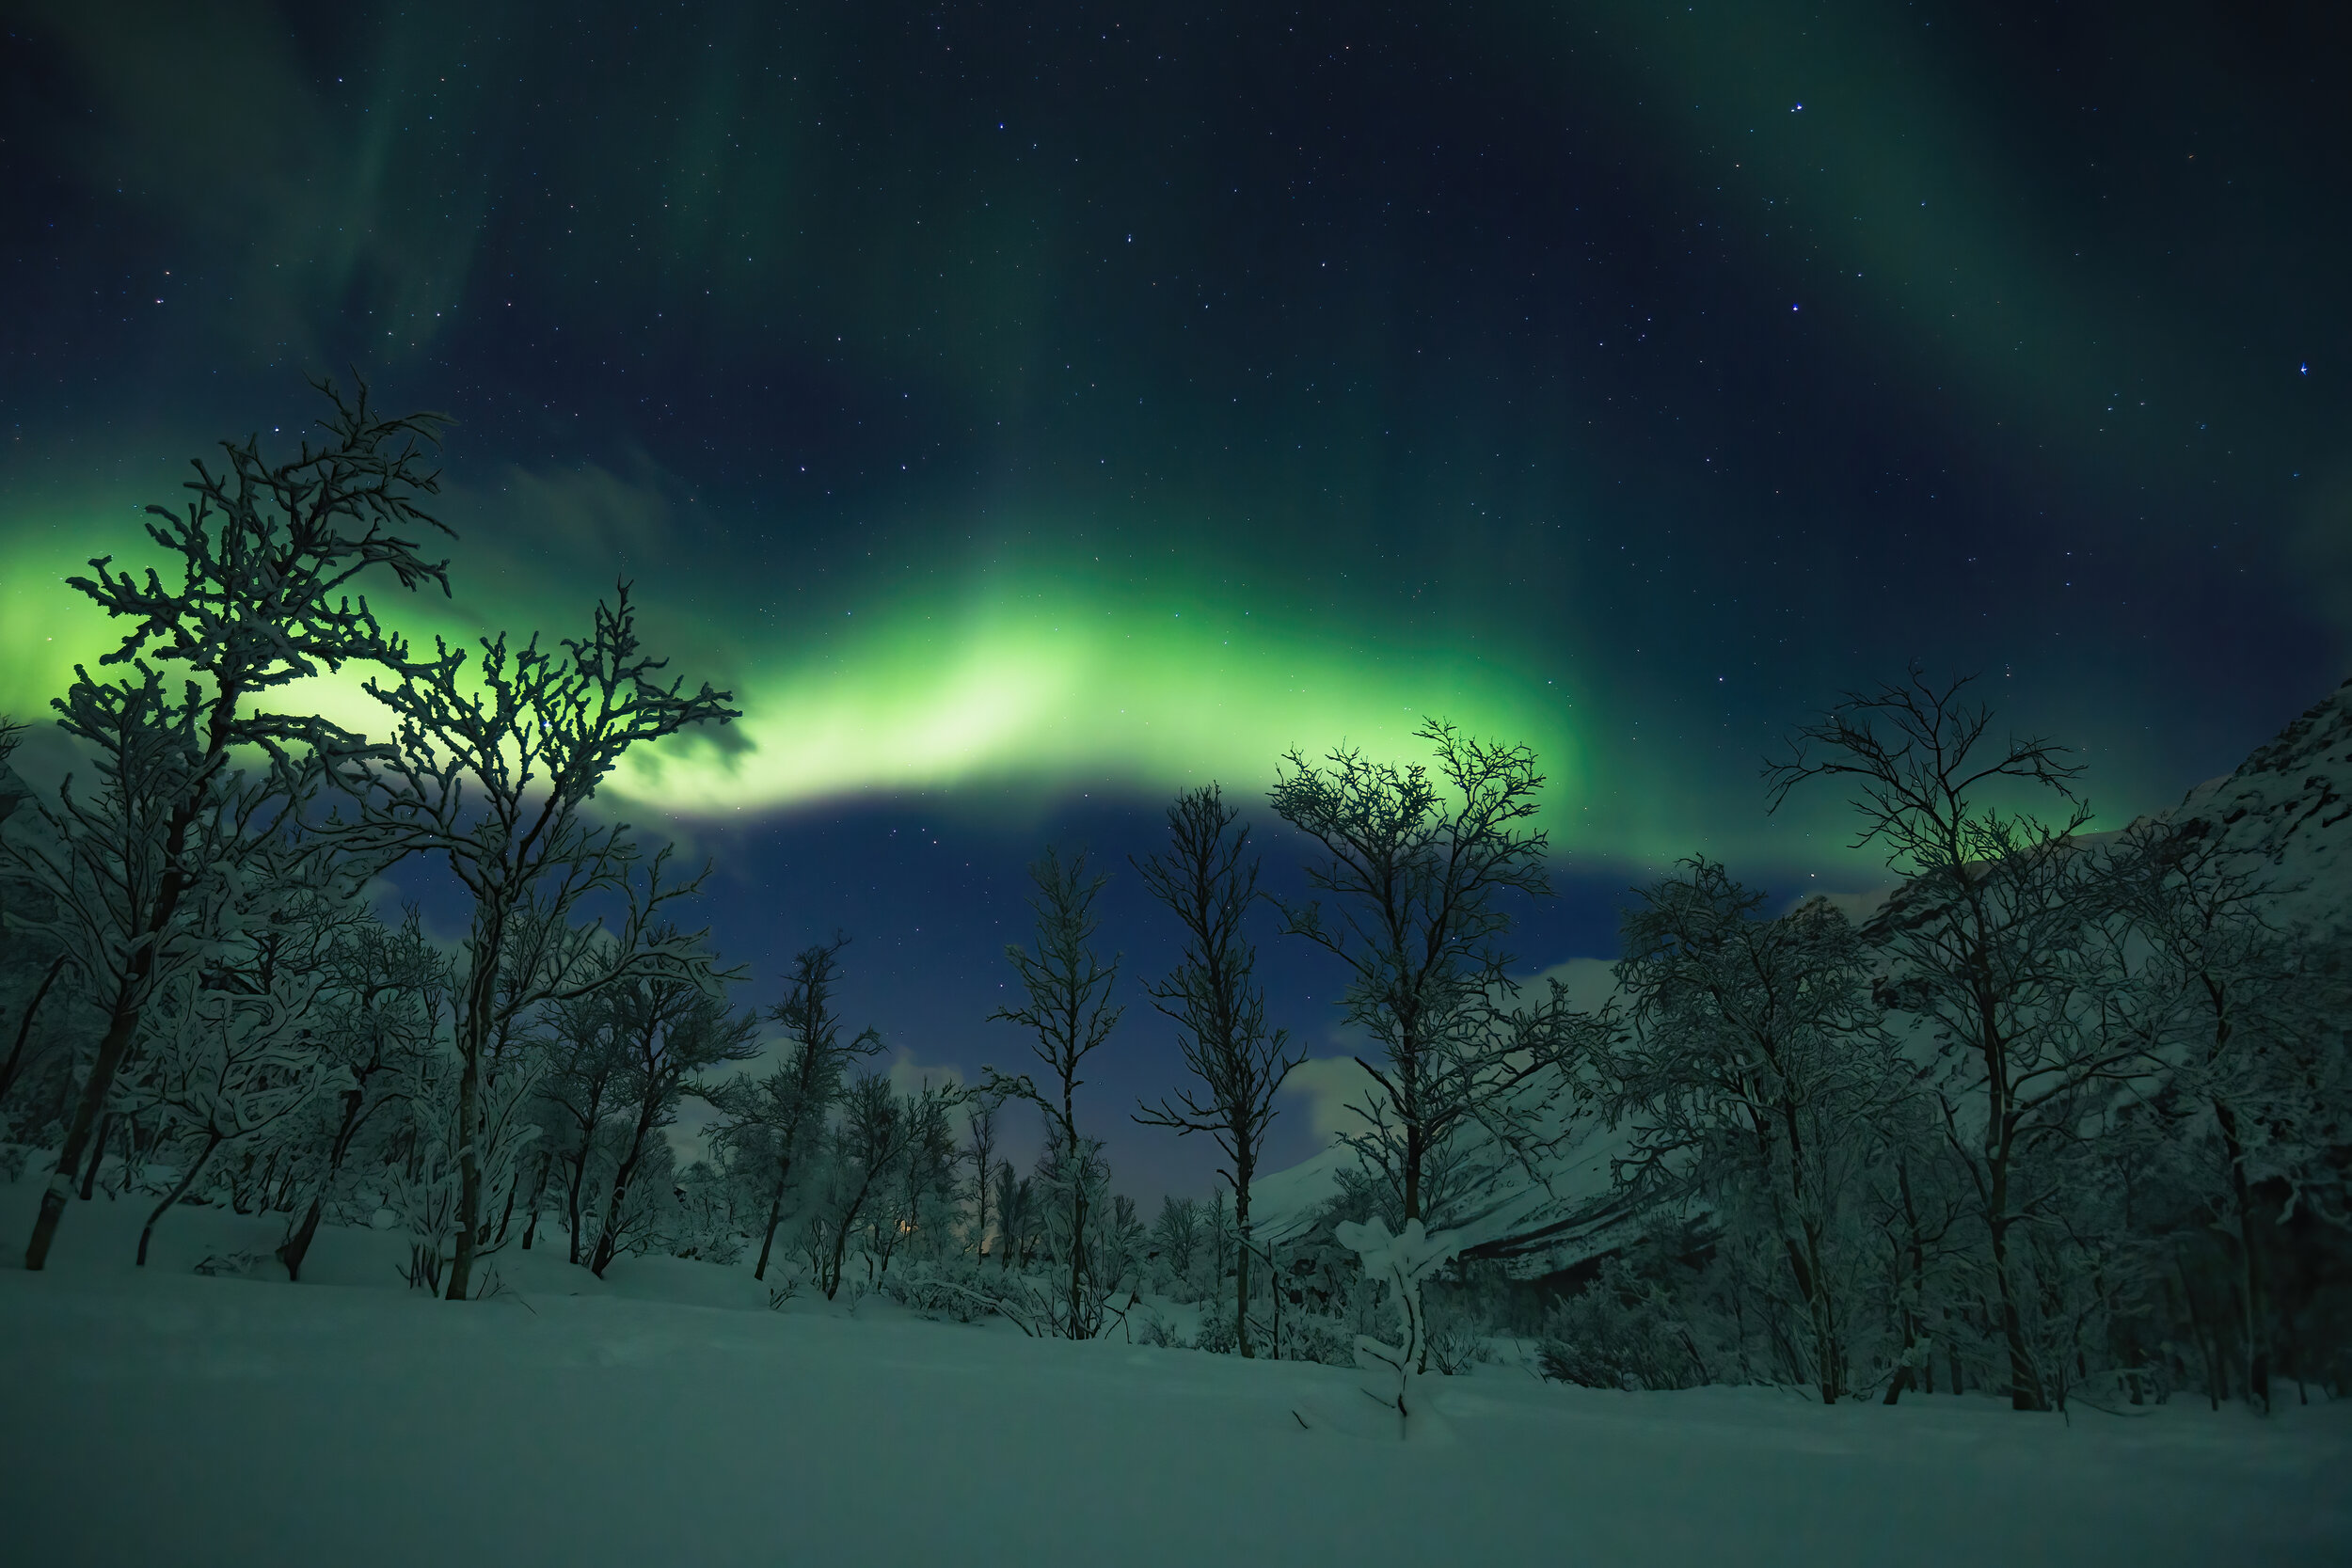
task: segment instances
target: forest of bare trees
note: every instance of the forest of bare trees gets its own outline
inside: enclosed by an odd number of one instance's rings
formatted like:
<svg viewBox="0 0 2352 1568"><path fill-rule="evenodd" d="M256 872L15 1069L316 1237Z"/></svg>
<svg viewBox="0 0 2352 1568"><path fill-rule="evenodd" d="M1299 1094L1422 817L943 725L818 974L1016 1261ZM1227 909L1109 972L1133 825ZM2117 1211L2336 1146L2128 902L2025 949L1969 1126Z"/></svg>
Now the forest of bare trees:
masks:
<svg viewBox="0 0 2352 1568"><path fill-rule="evenodd" d="M434 415L389 419L326 385L324 441L278 463L236 444L148 530L164 566L72 579L127 630L55 705L77 763L58 788L35 793L4 768L23 727L0 727L0 1160L43 1183L24 1259L36 1271L93 1193L134 1196L146 1212L135 1261L184 1204L274 1216L293 1283L325 1226L398 1226L411 1285L460 1302L496 1291L501 1253L548 1248L597 1276L647 1251L741 1267L789 1294L883 1291L921 1311L1076 1339L1104 1337L1385 1368L1402 1391L1518 1344L1546 1377L1602 1386L1783 1384L1827 1402L1987 1390L2027 1411L2190 1389L2267 1409L2284 1386L2340 1387L2352 1370L2344 940L2263 855L2190 818L2094 833L2080 766L2049 741L2009 737L1968 683L1909 675L1802 721L1765 775L1769 803L1841 791L1893 887L1861 910L1766 887L1697 855L1629 890L1609 997L1581 1007L1510 945L1524 913L1550 893L1539 760L1523 747L1430 723L1408 759L1343 746L1279 758L1264 808L1307 847L1299 895L1270 894L1244 804L1212 784L1175 798L1163 847L1133 863L1182 954L1128 1017L1099 897L1110 875L1082 850L1048 847L1031 866L1033 933L1008 949L1011 999L988 1021L1028 1069L909 1085L873 1063L887 1042L842 1008L855 944L835 934L771 979L734 967L691 916L703 880L594 803L630 748L734 719L728 692L686 684L643 645L626 583L568 640L501 635L425 652L381 626L366 596L449 587L448 563L431 558ZM1131 1119L1216 1147L1216 1188L1144 1213L1115 1187L1087 1075L1152 1029L1188 1074ZM1337 1038L1360 1073L1329 1196L1265 1214L1266 1141L1308 1038ZM1257 973L1261 940L1295 941L1339 979L1333 1016L1276 1022ZM295 680L351 666L386 714L379 740L274 705ZM415 909L389 916L370 891L412 860L446 870L465 895L462 934L437 942ZM1025 1171L1005 1151L1033 1115L1041 1151Z"/></svg>

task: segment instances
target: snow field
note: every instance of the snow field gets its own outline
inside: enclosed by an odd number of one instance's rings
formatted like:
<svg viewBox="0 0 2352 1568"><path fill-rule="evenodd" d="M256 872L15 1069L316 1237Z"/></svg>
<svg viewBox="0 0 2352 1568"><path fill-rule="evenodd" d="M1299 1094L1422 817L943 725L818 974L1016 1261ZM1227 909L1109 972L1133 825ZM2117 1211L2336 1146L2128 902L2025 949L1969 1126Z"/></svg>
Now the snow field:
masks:
<svg viewBox="0 0 2352 1568"><path fill-rule="evenodd" d="M872 1296L855 1309L803 1295L774 1313L747 1268L625 1258L605 1286L549 1253L498 1255L507 1295L457 1307L407 1291L394 1276L398 1236L348 1230L324 1234L299 1287L270 1264L250 1279L193 1275L200 1257L273 1243L278 1221L182 1207L165 1219L149 1270L128 1266L144 1203L75 1204L44 1275L15 1266L37 1184L28 1179L0 1199L9 1249L0 1275L0 1503L14 1561L88 1563L899 1564L1546 1563L1564 1564L2281 1564L2352 1562L2352 1404L2286 1406L2272 1422L2180 1399L2146 1416L2017 1417L1994 1400L1943 1398L1824 1409L1789 1393L1744 1388L1627 1395L1554 1386L1504 1365L1435 1384L1439 1423L1402 1442L1344 1370L1130 1346L1029 1341L1006 1325L927 1323Z"/></svg>

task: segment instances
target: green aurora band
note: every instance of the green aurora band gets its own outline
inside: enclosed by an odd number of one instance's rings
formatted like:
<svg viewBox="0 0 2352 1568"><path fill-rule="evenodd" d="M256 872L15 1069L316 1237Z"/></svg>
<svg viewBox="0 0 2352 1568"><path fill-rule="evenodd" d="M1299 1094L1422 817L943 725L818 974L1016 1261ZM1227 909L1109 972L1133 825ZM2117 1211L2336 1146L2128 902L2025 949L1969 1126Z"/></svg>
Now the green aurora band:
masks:
<svg viewBox="0 0 2352 1568"><path fill-rule="evenodd" d="M1426 755L1412 733L1433 717L1536 749L1550 780L1548 822L1562 848L1616 861L1678 854L1698 802L1660 789L1626 794L1595 789L1595 761L1571 722L1573 698L1525 657L1470 651L1471 640L1347 626L1279 601L1232 610L1205 571L1183 585L1122 583L1035 567L999 570L944 594L904 589L867 610L748 631L712 619L676 581L639 589L649 647L671 656L671 673L731 687L745 716L721 736L688 736L632 754L611 786L623 800L687 819L777 811L863 794L973 789L984 800L1041 801L1096 789L1148 797L1212 780L1252 792L1269 780L1281 754L1347 744L1398 761ZM29 719L111 643L93 609L63 579L109 548L120 562L146 561L153 549L128 520L112 532L85 519L135 517L135 508L112 498L33 521L18 512L0 546L0 711ZM489 579L529 581L522 593L469 589L467 542L453 546L454 599L373 593L377 612L413 638L467 643L493 629L554 639L575 629L599 590L584 570L568 581L523 576L488 548ZM383 715L350 670L321 680L306 701L355 731L380 729Z"/></svg>

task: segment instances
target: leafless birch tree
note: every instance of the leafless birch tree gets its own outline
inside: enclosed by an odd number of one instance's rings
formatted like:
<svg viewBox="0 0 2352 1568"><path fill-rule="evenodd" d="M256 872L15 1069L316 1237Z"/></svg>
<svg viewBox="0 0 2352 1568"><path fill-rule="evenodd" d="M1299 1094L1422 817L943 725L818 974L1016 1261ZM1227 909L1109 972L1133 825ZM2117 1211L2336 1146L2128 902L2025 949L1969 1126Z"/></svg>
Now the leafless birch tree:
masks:
<svg viewBox="0 0 2352 1568"><path fill-rule="evenodd" d="M1275 1097L1305 1052L1293 1049L1288 1031L1266 1024L1263 989L1255 979L1256 950L1243 928L1244 916L1256 899L1261 860L1248 852L1248 830L1214 784L1184 792L1168 810L1168 848L1136 864L1150 891L1176 915L1185 933L1182 960L1171 975L1146 990L1155 1007L1177 1025L1179 1050L1201 1088L1184 1088L1136 1114L1140 1124L1210 1134L1227 1162L1219 1173L1233 1191L1236 1227L1241 1247L1234 1299L1235 1341L1243 1357L1255 1356L1248 1325L1251 1187L1275 1109Z"/></svg>

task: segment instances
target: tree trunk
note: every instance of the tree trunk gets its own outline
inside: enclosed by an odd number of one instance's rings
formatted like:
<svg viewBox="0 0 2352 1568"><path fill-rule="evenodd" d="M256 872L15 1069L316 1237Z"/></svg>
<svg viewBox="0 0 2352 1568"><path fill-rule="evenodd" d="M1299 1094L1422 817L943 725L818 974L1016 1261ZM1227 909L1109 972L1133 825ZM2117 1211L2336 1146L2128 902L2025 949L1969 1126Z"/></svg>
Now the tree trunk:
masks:
<svg viewBox="0 0 2352 1568"><path fill-rule="evenodd" d="M311 1199L301 1223L276 1250L277 1257L286 1268L289 1283L296 1283L308 1251L314 1240L323 1216L324 1190Z"/></svg>
<svg viewBox="0 0 2352 1568"><path fill-rule="evenodd" d="M150 1214L141 1232L136 1251L135 1266L144 1267L147 1262L151 1240L156 1226L165 1213L187 1193L222 1140L218 1132L214 1131L200 1155L191 1163L179 1182Z"/></svg>
<svg viewBox="0 0 2352 1568"><path fill-rule="evenodd" d="M177 865L186 847L186 833L198 812L193 792L207 787L226 751L226 724L239 695L233 685L223 688L215 700L215 721L205 763L195 773L190 794L174 806L164 839L166 872L142 933L146 939L134 945L127 973L120 976L108 1022L71 1121L55 1173L44 1192L24 1259L27 1272L42 1270L70 1195L73 1173L93 1128L100 1121L115 1075L127 1055L141 1017L140 993L152 972L156 948L174 915L185 884Z"/></svg>
<svg viewBox="0 0 2352 1568"><path fill-rule="evenodd" d="M106 1146L118 1118L116 1115L110 1112L102 1117L97 1132L91 1144L90 1157L83 1171L78 1195L81 1201L89 1201L94 1194L95 1183L105 1155Z"/></svg>
<svg viewBox="0 0 2352 1568"><path fill-rule="evenodd" d="M551 1151L543 1151L534 1182L533 1200L520 1248L527 1251L532 1249L535 1237L536 1227L544 1207L545 1188L554 1156Z"/></svg>
<svg viewBox="0 0 2352 1568"><path fill-rule="evenodd" d="M774 1236L780 1223L783 1202L787 1188L791 1161L788 1155L780 1158L778 1178L771 1196L771 1201L761 1249L755 1272L755 1280L763 1280L771 1257Z"/></svg>
<svg viewBox="0 0 2352 1568"><path fill-rule="evenodd" d="M2233 1109L2217 1097L2214 1101L2230 1167L2233 1195L2237 1214L2243 1284L2247 1386L2249 1404L2266 1415L2270 1409L2270 1360L2264 1281L2256 1242L2253 1202L2245 1172L2245 1155Z"/></svg>
<svg viewBox="0 0 2352 1568"><path fill-rule="evenodd" d="M357 1128L358 1115L364 1103L364 1089L355 1088L341 1093L344 1115L329 1151L328 1164L299 1227L279 1245L275 1254L287 1269L289 1283L298 1282L299 1273L323 1218L324 1198L348 1153Z"/></svg>
<svg viewBox="0 0 2352 1568"><path fill-rule="evenodd" d="M1266 1261L1271 1310L1269 1358L1279 1362L1281 1358L1280 1326L1285 1291L1281 1275L1269 1248Z"/></svg>
<svg viewBox="0 0 2352 1568"><path fill-rule="evenodd" d="M457 1111L459 1145L459 1208L454 1249L444 1300L462 1301L469 1299L471 1269L480 1243L477 1235L482 1205L482 1171L476 1125L479 1115L479 1050L469 1050L461 1069Z"/></svg>
<svg viewBox="0 0 2352 1568"><path fill-rule="evenodd" d="M580 1245L582 1201L585 1186L585 1170L593 1142L593 1130L583 1135L582 1147L576 1156L566 1157L571 1167L567 1179L566 1204L568 1261L576 1267L582 1262Z"/></svg>
<svg viewBox="0 0 2352 1568"><path fill-rule="evenodd" d="M1087 1207L1084 1192L1085 1174L1082 1164L1073 1183L1071 1271L1069 1292L1069 1337L1075 1339L1087 1337L1081 1332L1082 1293L1085 1266L1085 1225Z"/></svg>
<svg viewBox="0 0 2352 1568"><path fill-rule="evenodd" d="M1235 1328L1238 1352L1243 1358L1255 1358L1255 1352L1249 1337L1248 1315L1249 1293L1249 1261L1252 1231L1248 1212L1248 1197L1247 1187L1236 1187L1236 1229L1240 1243L1237 1261L1236 1309Z"/></svg>
<svg viewBox="0 0 2352 1568"><path fill-rule="evenodd" d="M828 1300L834 1299L843 1275L847 1240L870 1187L871 1175L869 1171L842 1218L834 1238L828 1267L821 1283Z"/></svg>
<svg viewBox="0 0 2352 1568"><path fill-rule="evenodd" d="M1422 1217L1421 1202L1422 1166L1425 1152L1422 1128L1418 1123L1407 1119L1405 1131L1405 1171L1402 1225Z"/></svg>
<svg viewBox="0 0 2352 1568"><path fill-rule="evenodd" d="M1818 1237L1812 1225L1800 1223L1803 1238L1784 1228L1782 1240L1800 1299L1804 1302L1813 1341L1814 1380L1824 1404L1835 1405L1841 1390L1834 1322L1818 1265Z"/></svg>
<svg viewBox="0 0 2352 1568"><path fill-rule="evenodd" d="M510 1182L509 1189L496 1234L497 1244L502 1245L510 1228L512 1216L519 1193L519 1180Z"/></svg>
<svg viewBox="0 0 2352 1568"><path fill-rule="evenodd" d="M482 1059L488 1043L502 955L507 890L492 888L486 915L478 911L459 1037L461 1063L457 1113L459 1202L455 1245L444 1299L453 1301L469 1300L472 1265L480 1248L483 1194L480 1115Z"/></svg>
<svg viewBox="0 0 2352 1568"><path fill-rule="evenodd" d="M5 1065L0 1067L0 1104L5 1104L6 1099L19 1073L29 1037L30 1027L46 995L67 963L67 955L61 952L53 961L21 1015L10 1053Z"/></svg>
<svg viewBox="0 0 2352 1568"><path fill-rule="evenodd" d="M2015 1299L2008 1252L2008 1225L1997 1223L1992 1233L1992 1250L2010 1367L2012 1408L2019 1411L2041 1411L2046 1408L2040 1383L2024 1333L2021 1316ZM2005 1190L2005 1180L1996 1177L1995 1193Z"/></svg>
<svg viewBox="0 0 2352 1568"><path fill-rule="evenodd" d="M631 1147L626 1158L617 1164L605 1221L601 1227L591 1266L592 1272L600 1279L616 1255L615 1239L635 1171L642 1161L645 1141L651 1130L652 1106L642 1107Z"/></svg>

